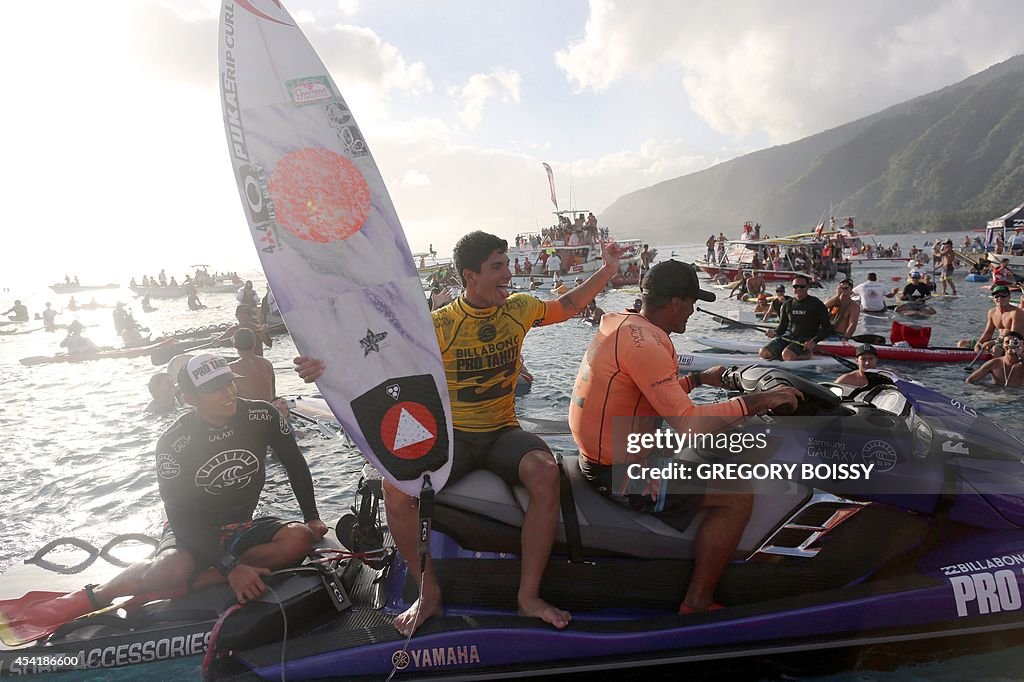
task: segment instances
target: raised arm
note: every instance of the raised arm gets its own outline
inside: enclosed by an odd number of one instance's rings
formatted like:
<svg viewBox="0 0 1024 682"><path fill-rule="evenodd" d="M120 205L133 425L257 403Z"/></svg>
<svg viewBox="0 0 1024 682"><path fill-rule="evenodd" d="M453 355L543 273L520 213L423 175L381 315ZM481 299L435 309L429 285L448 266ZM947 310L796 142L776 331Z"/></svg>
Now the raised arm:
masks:
<svg viewBox="0 0 1024 682"><path fill-rule="evenodd" d="M543 325L558 323L571 318L583 310L589 302L595 298L605 287L614 275L618 273L620 258L623 250L615 243L602 241L601 246L604 265L580 285L565 293L548 306L548 313L544 320Z"/></svg>

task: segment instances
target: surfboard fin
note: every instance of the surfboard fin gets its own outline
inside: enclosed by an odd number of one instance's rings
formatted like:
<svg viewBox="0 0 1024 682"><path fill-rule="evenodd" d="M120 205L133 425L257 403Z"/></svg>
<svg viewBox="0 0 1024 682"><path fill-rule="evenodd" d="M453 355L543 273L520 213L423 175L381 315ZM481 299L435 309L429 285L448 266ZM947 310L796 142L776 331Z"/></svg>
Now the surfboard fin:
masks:
<svg viewBox="0 0 1024 682"><path fill-rule="evenodd" d="M123 609L129 613L149 602L183 596L189 590L184 586L169 590L146 592L132 597L126 601L105 605L98 604L91 592L92 585L80 590L69 593L38 591L29 592L18 599L0 601L0 642L10 647L19 646L50 636L66 623L76 620Z"/></svg>
<svg viewBox="0 0 1024 682"><path fill-rule="evenodd" d="M87 591L84 589L71 593L32 591L17 599L0 601L0 639L6 646L20 646L49 636L61 625L82 615L94 611L96 608Z"/></svg>

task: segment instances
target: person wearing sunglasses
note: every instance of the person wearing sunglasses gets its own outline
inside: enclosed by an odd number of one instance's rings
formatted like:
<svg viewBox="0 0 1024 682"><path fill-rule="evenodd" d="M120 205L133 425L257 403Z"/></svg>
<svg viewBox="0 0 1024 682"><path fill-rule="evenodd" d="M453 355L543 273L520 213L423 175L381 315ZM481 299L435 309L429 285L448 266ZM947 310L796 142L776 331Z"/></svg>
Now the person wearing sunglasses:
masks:
<svg viewBox="0 0 1024 682"><path fill-rule="evenodd" d="M994 305L987 313L986 326L974 345L975 352L979 352L984 348L991 345L993 355L997 357L1003 354L1003 348L1000 342L1000 338L1010 332L1024 334L1024 309L1011 305L1009 288L1005 285L994 285L991 290L991 294Z"/></svg>
<svg viewBox="0 0 1024 682"><path fill-rule="evenodd" d="M761 348L759 354L762 359L770 360L775 359L790 360L810 358L815 345L833 333L827 309L822 301L808 293L809 277L798 275L793 278L791 285L795 296L781 305L779 325L774 329L766 330L765 334L773 340Z"/></svg>
<svg viewBox="0 0 1024 682"><path fill-rule="evenodd" d="M994 357L986 362L966 379L966 383L975 384L981 383L991 375L993 384L997 386L1024 386L1024 367L1021 366L1024 361L1024 335L1015 331L1009 331L1003 336L1001 344L1004 353L999 357Z"/></svg>

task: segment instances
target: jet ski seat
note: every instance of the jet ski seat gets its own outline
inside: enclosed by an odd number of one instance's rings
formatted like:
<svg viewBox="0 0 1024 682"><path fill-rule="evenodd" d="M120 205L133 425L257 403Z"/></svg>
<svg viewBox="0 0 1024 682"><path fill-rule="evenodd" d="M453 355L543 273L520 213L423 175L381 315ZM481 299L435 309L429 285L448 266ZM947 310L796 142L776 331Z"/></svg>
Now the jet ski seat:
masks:
<svg viewBox="0 0 1024 682"><path fill-rule="evenodd" d="M680 531L660 521L656 517L629 509L612 501L597 491L581 474L576 456L565 456L562 465L571 481L584 553L589 549L633 557L655 559L692 559L694 539L705 512L698 512L685 531ZM514 527L521 527L529 500L528 492L522 487L511 488L492 471L477 470L445 488L435 497L437 505L480 516ZM755 494L753 511L738 548L737 557L746 557L758 549L766 538L810 497L808 488L784 481L756 481L753 486ZM564 525L560 522L555 542L566 542Z"/></svg>

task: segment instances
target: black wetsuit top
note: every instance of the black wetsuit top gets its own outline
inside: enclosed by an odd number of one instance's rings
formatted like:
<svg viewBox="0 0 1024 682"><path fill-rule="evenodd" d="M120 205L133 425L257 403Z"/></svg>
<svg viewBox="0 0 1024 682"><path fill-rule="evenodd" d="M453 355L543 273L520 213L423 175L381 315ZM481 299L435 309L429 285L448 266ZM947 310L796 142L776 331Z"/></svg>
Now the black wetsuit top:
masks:
<svg viewBox="0 0 1024 682"><path fill-rule="evenodd" d="M786 301L781 307L780 320L775 332L777 336L787 336L803 341L812 339L817 343L828 337L832 332L832 326L829 320L829 314L823 302L814 296L809 295L801 301L793 298Z"/></svg>
<svg viewBox="0 0 1024 682"><path fill-rule="evenodd" d="M927 284L923 282L915 283L910 283L905 286L901 296L905 300L911 300L916 299L921 300L930 297L933 289Z"/></svg>
<svg viewBox="0 0 1024 682"><path fill-rule="evenodd" d="M235 415L221 428L214 427L192 411L179 418L158 440L156 450L156 466L160 493L170 525L178 542L192 552L199 566L211 565L228 555L217 538L216 529L222 526L251 520L266 479L265 462L269 445L285 469L306 521L319 518L315 502L311 475L288 423L270 403L239 398Z"/></svg>

